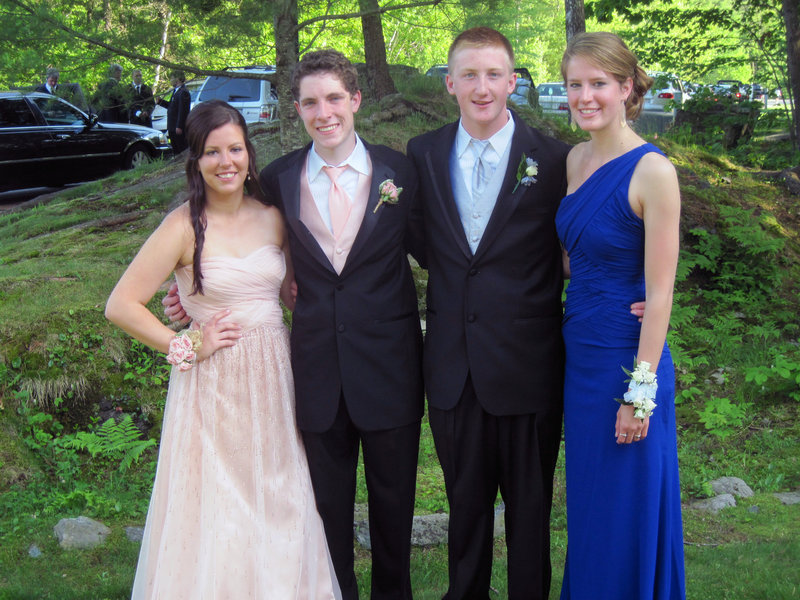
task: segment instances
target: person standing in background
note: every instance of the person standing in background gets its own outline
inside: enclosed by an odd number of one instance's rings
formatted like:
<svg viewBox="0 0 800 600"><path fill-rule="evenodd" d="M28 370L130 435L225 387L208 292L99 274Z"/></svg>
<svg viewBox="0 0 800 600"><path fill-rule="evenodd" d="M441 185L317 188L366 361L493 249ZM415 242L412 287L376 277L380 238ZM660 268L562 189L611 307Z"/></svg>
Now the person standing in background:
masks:
<svg viewBox="0 0 800 600"><path fill-rule="evenodd" d="M157 104L167 109L167 127L169 139L175 155L180 154L188 147L185 134L185 125L191 106L191 97L185 86L185 73L180 70L175 70L170 73L170 83L173 89L168 101L162 97L157 100Z"/></svg>
<svg viewBox="0 0 800 600"><path fill-rule="evenodd" d="M118 64L113 64L109 66L107 79L99 85L92 99L92 105L98 114L98 120L102 122L115 123L126 123L128 119L126 105L125 94L119 83L120 82L123 70L122 66Z"/></svg>
<svg viewBox="0 0 800 600"><path fill-rule="evenodd" d="M36 87L34 91L37 92L44 93L55 94L58 87L58 82L60 73L58 69L51 67L46 70L45 82Z"/></svg>
<svg viewBox="0 0 800 600"><path fill-rule="evenodd" d="M132 71L131 98L128 108L129 123L152 127L151 117L155 102L151 88L143 83L142 74L140 69L135 69Z"/></svg>

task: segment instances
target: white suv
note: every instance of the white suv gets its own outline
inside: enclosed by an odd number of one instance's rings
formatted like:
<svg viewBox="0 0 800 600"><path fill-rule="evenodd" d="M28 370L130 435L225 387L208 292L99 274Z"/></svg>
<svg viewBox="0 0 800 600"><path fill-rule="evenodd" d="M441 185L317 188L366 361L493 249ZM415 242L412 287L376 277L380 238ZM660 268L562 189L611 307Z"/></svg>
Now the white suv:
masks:
<svg viewBox="0 0 800 600"><path fill-rule="evenodd" d="M273 121L277 119L278 105L277 94L274 84L276 72L273 66L259 67L250 66L225 69L231 72L267 76L266 78L248 78L217 76L209 76L203 84L197 97L197 102L202 102L214 99L219 99L227 102L241 112L248 124Z"/></svg>

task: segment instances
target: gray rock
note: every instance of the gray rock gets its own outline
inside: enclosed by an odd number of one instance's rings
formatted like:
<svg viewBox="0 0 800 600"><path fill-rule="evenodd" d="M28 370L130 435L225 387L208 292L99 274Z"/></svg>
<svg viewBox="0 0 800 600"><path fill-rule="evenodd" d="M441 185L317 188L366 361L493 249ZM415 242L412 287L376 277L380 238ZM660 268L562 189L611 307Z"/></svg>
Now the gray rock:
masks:
<svg viewBox="0 0 800 600"><path fill-rule="evenodd" d="M449 516L446 512L426 515L418 515L413 517L411 540L413 546L423 547L437 545L447 542L447 536L449 521ZM356 505L354 527L354 535L358 544L366 549L371 551L371 544L366 505ZM503 536L505 532L505 524L504 517L505 507L503 502L495 508L494 533L495 538Z"/></svg>
<svg viewBox="0 0 800 600"><path fill-rule="evenodd" d="M368 520L364 519L355 520L353 526L355 539L359 545L368 550L371 550L371 541Z"/></svg>
<svg viewBox="0 0 800 600"><path fill-rule="evenodd" d="M792 505L800 503L800 491L794 491L792 492L788 492L774 493L773 496L780 500L784 505Z"/></svg>
<svg viewBox="0 0 800 600"><path fill-rule="evenodd" d="M368 519L368 503L356 503L354 506L354 521L364 520Z"/></svg>
<svg viewBox="0 0 800 600"><path fill-rule="evenodd" d="M741 479L734 477L722 477L711 482L711 487L716 494L731 494L743 498L751 497L755 494L750 487Z"/></svg>
<svg viewBox="0 0 800 600"><path fill-rule="evenodd" d="M77 518L65 519L61 519L54 528L54 535L59 540L59 544L62 548L69 549L90 549L103 544L107 536L110 534L111 530L101 523L83 516Z"/></svg>
<svg viewBox="0 0 800 600"><path fill-rule="evenodd" d="M42 553L40 549L34 544L33 544L29 547L28 551L28 555L32 558L38 558L42 556Z"/></svg>
<svg viewBox="0 0 800 600"><path fill-rule="evenodd" d="M736 506L736 501L733 495L727 493L711 498L700 500L691 503L692 508L713 513L715 514L724 508Z"/></svg>
<svg viewBox="0 0 800 600"><path fill-rule="evenodd" d="M724 368L718 368L712 372L709 376L713 383L719 386L723 385L726 381L725 370Z"/></svg>
<svg viewBox="0 0 800 600"><path fill-rule="evenodd" d="M504 516L505 512L505 505L503 501L497 506L495 507L494 522L493 537L495 538L502 537L505 533L505 520Z"/></svg>
<svg viewBox="0 0 800 600"><path fill-rule="evenodd" d="M445 513L414 516L412 528L412 532L411 541L413 546L425 547L442 544L447 542L447 536L449 520L449 515Z"/></svg>
<svg viewBox="0 0 800 600"><path fill-rule="evenodd" d="M760 510L759 506L755 505L748 507L748 512L755 514L757 514L761 511Z"/></svg>
<svg viewBox="0 0 800 600"><path fill-rule="evenodd" d="M127 539L133 542L141 542L143 539L144 527L133 526L125 527L125 532Z"/></svg>

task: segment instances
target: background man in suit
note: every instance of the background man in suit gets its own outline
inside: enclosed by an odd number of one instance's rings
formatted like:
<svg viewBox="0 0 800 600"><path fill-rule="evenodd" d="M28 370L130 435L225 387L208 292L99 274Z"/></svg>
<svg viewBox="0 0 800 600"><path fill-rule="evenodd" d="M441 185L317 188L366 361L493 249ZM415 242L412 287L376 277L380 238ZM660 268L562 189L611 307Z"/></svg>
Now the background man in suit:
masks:
<svg viewBox="0 0 800 600"><path fill-rule="evenodd" d="M36 87L34 91L44 93L55 94L58 87L59 73L58 69L50 67L46 71L45 82Z"/></svg>
<svg viewBox="0 0 800 600"><path fill-rule="evenodd" d="M509 598L547 598L550 584L549 529L553 477L560 440L562 405L563 349L560 327L562 316L561 293L563 287L561 253L554 223L555 211L566 190L565 161L569 146L526 125L506 107L506 96L515 89L514 52L505 36L484 26L461 33L449 49L447 90L457 98L461 114L460 121L410 140L407 150L417 169L424 221L429 274L424 369L430 424L443 470L450 509L448 599L487 598L491 572L494 503L499 489L505 502ZM523 179L517 175L521 163L531 167Z"/></svg>
<svg viewBox="0 0 800 600"><path fill-rule="evenodd" d="M423 394L421 366L421 336L415 288L406 253L409 248L419 257L420 236L412 235L419 216L411 210L417 183L410 161L399 152L362 141L354 132L354 116L362 102L355 68L340 52L324 50L305 54L291 77L295 106L313 143L274 161L263 170L260 178L263 188L285 214L298 293L291 334L292 361L296 390L297 424L303 435L315 494L344 599L359 597L353 570L353 517L359 443L363 453L368 494L372 556L371 599L411 598L410 547ZM403 188L398 198L391 199L392 187Z"/></svg>
<svg viewBox="0 0 800 600"><path fill-rule="evenodd" d="M92 105L97 112L101 122L107 122L112 123L116 122L123 123L127 122L127 114L125 94L119 84L123 70L121 65L117 64L113 64L109 66L107 79L99 85L92 99Z"/></svg>
<svg viewBox="0 0 800 600"><path fill-rule="evenodd" d="M185 86L185 74L180 69L170 72L170 83L173 89L169 101L159 97L157 103L167 109L167 127L170 143L176 156L189 146L185 136L185 125L191 106L191 97Z"/></svg>
<svg viewBox="0 0 800 600"><path fill-rule="evenodd" d="M140 69L134 69L132 72L132 78L130 100L128 108L129 123L143 125L148 127L152 127L151 115L155 104L152 91L150 87L143 83L142 73Z"/></svg>

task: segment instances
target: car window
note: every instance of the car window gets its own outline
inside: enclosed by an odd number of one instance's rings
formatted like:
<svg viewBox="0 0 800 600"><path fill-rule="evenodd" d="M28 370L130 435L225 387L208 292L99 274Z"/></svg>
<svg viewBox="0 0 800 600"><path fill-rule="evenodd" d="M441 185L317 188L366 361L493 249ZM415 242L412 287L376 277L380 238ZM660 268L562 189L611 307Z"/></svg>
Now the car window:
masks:
<svg viewBox="0 0 800 600"><path fill-rule="evenodd" d="M564 86L558 85L544 85L540 87L539 92L540 96L566 96L566 90Z"/></svg>
<svg viewBox="0 0 800 600"><path fill-rule="evenodd" d="M219 99L227 102L236 101L260 101L260 86L261 80L253 79L227 78L214 76L208 78L200 93L199 101L207 101L213 99Z"/></svg>
<svg viewBox="0 0 800 600"><path fill-rule="evenodd" d="M38 106L48 125L84 125L85 121L81 113L69 105L57 99L40 97L30 99Z"/></svg>
<svg viewBox="0 0 800 600"><path fill-rule="evenodd" d="M37 123L34 115L24 99L20 98L18 99L0 99L0 127L35 126Z"/></svg>

